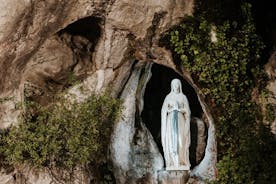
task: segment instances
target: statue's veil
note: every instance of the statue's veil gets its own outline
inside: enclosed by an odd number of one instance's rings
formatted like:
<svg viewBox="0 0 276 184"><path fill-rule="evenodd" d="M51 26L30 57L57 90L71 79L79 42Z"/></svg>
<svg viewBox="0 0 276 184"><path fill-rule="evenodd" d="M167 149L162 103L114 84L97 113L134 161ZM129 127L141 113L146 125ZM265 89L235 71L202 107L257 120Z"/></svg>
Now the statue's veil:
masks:
<svg viewBox="0 0 276 184"><path fill-rule="evenodd" d="M178 84L180 89L180 93L182 94L182 85L180 80L178 79L173 79L171 82L171 94L173 91L173 86L177 84Z"/></svg>

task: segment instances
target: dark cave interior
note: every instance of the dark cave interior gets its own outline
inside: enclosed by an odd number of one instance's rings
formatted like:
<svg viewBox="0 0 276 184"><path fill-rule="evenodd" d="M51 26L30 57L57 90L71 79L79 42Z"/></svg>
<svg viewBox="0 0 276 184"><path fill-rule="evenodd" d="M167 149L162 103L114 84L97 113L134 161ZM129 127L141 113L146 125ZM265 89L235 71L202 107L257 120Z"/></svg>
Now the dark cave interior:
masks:
<svg viewBox="0 0 276 184"><path fill-rule="evenodd" d="M77 35L82 36L86 38L91 42L95 42L99 37L101 33L101 29L99 25L99 24L101 20L100 18L94 17L90 16L92 17L87 17L80 19L77 21L70 24L65 28L60 31L60 34L67 32L68 33L75 36Z"/></svg>
<svg viewBox="0 0 276 184"><path fill-rule="evenodd" d="M101 35L101 26L100 28L101 19L96 17L90 16L91 17L87 17L77 20L77 21L70 24L66 27L58 32L58 35L61 36L65 34L65 33L70 35L72 36L71 41L73 44L73 46L84 51L86 51L93 52L96 45ZM89 49L88 47L89 44Z"/></svg>

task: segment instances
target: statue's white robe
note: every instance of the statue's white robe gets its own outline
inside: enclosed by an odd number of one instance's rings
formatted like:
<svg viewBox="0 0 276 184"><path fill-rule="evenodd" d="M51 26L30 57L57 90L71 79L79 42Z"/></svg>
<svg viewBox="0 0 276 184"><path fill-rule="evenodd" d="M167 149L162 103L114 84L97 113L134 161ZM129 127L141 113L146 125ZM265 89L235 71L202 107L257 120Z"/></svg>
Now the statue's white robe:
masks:
<svg viewBox="0 0 276 184"><path fill-rule="evenodd" d="M190 136L190 118L191 114L188 101L186 97L183 93L176 93L172 92L167 95L165 99L162 107L161 118L161 131L162 143L164 154L166 166L166 170L189 170L190 168L189 156ZM177 131L173 125L174 112L172 111L176 102L178 105L177 118ZM174 139L175 134L177 135L177 139ZM176 146L177 148L177 153L176 150Z"/></svg>

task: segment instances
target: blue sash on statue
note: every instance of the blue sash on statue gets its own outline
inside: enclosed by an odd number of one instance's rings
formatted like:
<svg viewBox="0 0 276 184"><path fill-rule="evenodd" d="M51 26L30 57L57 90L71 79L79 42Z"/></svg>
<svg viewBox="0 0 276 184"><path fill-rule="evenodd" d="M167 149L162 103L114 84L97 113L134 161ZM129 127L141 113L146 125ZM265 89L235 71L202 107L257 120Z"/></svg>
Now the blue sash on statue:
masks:
<svg viewBox="0 0 276 184"><path fill-rule="evenodd" d="M173 110L172 125L173 130L172 137L172 143L173 153L176 153L177 155L178 151L178 112L177 110Z"/></svg>

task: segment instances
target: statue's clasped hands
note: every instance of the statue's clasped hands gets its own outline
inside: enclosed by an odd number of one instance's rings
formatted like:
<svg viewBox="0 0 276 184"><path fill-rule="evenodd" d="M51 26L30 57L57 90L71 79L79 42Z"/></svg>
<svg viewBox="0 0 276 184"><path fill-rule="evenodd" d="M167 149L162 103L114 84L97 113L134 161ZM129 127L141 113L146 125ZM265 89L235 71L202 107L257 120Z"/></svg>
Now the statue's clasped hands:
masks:
<svg viewBox="0 0 276 184"><path fill-rule="evenodd" d="M185 116L185 112L186 113L184 108L179 108L179 106L177 102L176 101L173 105L173 107L170 111L169 109L169 112L175 111L175 110L184 114Z"/></svg>

